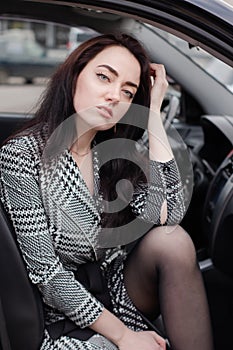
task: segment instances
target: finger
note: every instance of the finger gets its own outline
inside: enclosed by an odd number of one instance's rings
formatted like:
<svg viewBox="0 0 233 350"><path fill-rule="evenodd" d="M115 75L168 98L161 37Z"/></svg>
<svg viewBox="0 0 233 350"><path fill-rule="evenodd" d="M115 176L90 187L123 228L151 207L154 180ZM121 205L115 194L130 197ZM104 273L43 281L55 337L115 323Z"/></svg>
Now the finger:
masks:
<svg viewBox="0 0 233 350"><path fill-rule="evenodd" d="M152 86L155 83L160 86L160 85L165 88L169 87L168 86L168 82L166 78L166 71L164 65L160 64L157 64L153 63L150 65L152 81Z"/></svg>
<svg viewBox="0 0 233 350"><path fill-rule="evenodd" d="M166 350L166 343L164 343L164 345L159 344L159 350Z"/></svg>
<svg viewBox="0 0 233 350"><path fill-rule="evenodd" d="M152 76L157 77L158 75L160 76L164 76L165 78L166 74L166 71L164 65L162 64L151 63L150 66L150 71Z"/></svg>
<svg viewBox="0 0 233 350"><path fill-rule="evenodd" d="M166 342L164 338L159 335L155 332L153 332L153 334L154 338L157 343L158 344L159 344L162 350L166 350Z"/></svg>

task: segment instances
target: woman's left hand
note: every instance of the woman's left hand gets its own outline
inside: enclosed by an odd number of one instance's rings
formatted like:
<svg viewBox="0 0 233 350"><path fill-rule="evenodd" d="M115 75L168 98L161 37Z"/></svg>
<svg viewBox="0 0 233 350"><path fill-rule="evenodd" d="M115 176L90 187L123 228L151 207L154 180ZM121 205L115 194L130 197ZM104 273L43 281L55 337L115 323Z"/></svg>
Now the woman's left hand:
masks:
<svg viewBox="0 0 233 350"><path fill-rule="evenodd" d="M153 111L156 112L160 113L161 107L166 91L168 87L168 82L166 78L166 73L164 65L160 64L152 63L150 64L151 72L151 76L153 80L151 92L151 104L150 106Z"/></svg>

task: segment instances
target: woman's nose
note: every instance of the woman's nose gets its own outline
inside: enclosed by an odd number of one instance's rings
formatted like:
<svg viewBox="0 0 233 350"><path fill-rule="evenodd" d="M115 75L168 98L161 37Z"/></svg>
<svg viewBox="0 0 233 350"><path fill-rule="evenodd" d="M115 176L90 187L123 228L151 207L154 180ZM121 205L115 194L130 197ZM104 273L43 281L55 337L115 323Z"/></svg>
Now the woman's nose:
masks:
<svg viewBox="0 0 233 350"><path fill-rule="evenodd" d="M111 102L116 103L120 101L120 96L121 92L120 88L116 87L113 87L109 89L106 95L106 99Z"/></svg>

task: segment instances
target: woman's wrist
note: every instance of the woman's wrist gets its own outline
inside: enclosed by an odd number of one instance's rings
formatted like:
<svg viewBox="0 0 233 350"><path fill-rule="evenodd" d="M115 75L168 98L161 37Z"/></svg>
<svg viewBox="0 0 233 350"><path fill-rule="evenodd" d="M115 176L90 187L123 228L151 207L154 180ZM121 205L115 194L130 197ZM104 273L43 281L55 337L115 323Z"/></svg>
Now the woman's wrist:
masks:
<svg viewBox="0 0 233 350"><path fill-rule="evenodd" d="M161 129L163 133L164 131L165 133L163 122L160 111L155 111L152 109L149 114L148 125L148 135L156 135L161 133Z"/></svg>
<svg viewBox="0 0 233 350"><path fill-rule="evenodd" d="M93 330L107 338L117 346L121 341L129 330L122 321L106 309L104 309L102 313L99 317L90 327Z"/></svg>
<svg viewBox="0 0 233 350"><path fill-rule="evenodd" d="M160 107L158 107L157 103L153 103L153 101L151 101L150 106L150 113L151 113L155 116L156 116L160 117L161 111Z"/></svg>
<svg viewBox="0 0 233 350"><path fill-rule="evenodd" d="M118 348L122 342L122 341L130 330L122 323L123 325L124 326L116 330L115 331L111 336L112 339L110 339Z"/></svg>

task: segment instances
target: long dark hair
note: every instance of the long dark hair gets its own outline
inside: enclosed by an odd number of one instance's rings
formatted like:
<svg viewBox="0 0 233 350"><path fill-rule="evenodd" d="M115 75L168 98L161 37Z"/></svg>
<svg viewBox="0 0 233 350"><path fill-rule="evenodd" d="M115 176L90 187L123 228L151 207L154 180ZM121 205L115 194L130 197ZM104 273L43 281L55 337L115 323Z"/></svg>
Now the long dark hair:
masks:
<svg viewBox="0 0 233 350"><path fill-rule="evenodd" d="M75 92L76 82L79 75L90 60L107 47L112 46L122 46L128 49L135 57L138 61L141 69L140 84L136 94L132 103L148 107L150 103L150 80L149 59L144 49L138 41L131 36L124 34L108 34L97 36L86 41L76 48L58 68L51 78L47 88L42 97L39 109L36 111L35 116L30 124L37 128L41 129L45 123L48 125L48 138L59 124L75 113L73 102L73 97ZM128 128L131 130L124 130L124 134L132 134L133 128Z"/></svg>
<svg viewBox="0 0 233 350"><path fill-rule="evenodd" d="M135 57L139 63L141 68L140 83L136 94L133 100L133 105L137 105L149 107L150 103L150 91L151 87L149 58L146 52L140 43L130 35L124 34L108 34L95 37L83 43L71 53L65 61L57 70L50 80L47 88L42 98L41 104L29 126L35 130L41 130L46 123L48 130L48 137L52 134L55 129L65 120L75 113L73 102L73 98L75 91L76 82L79 75L90 60L107 47L112 46L121 46L127 48ZM145 181L145 177L140 167L135 165L133 159L138 156L136 149L137 148L133 147L127 150L132 161L121 159L114 159L103 165L100 171L100 189L106 201L114 200L116 196L116 184L121 178L128 179L135 186L138 181ZM139 113L132 112L131 107L122 119L122 123L117 124L116 132L114 134L112 129L105 131L98 131L96 135L95 140L98 144L112 138L128 139L137 141L142 135L147 126L148 116L148 108L140 109ZM118 226L130 220L133 216L129 206L122 211L114 214L103 213L103 226L111 227ZM135 118L141 119L140 123L141 127L135 126ZM126 190L121 190L122 201L126 200L124 194Z"/></svg>

